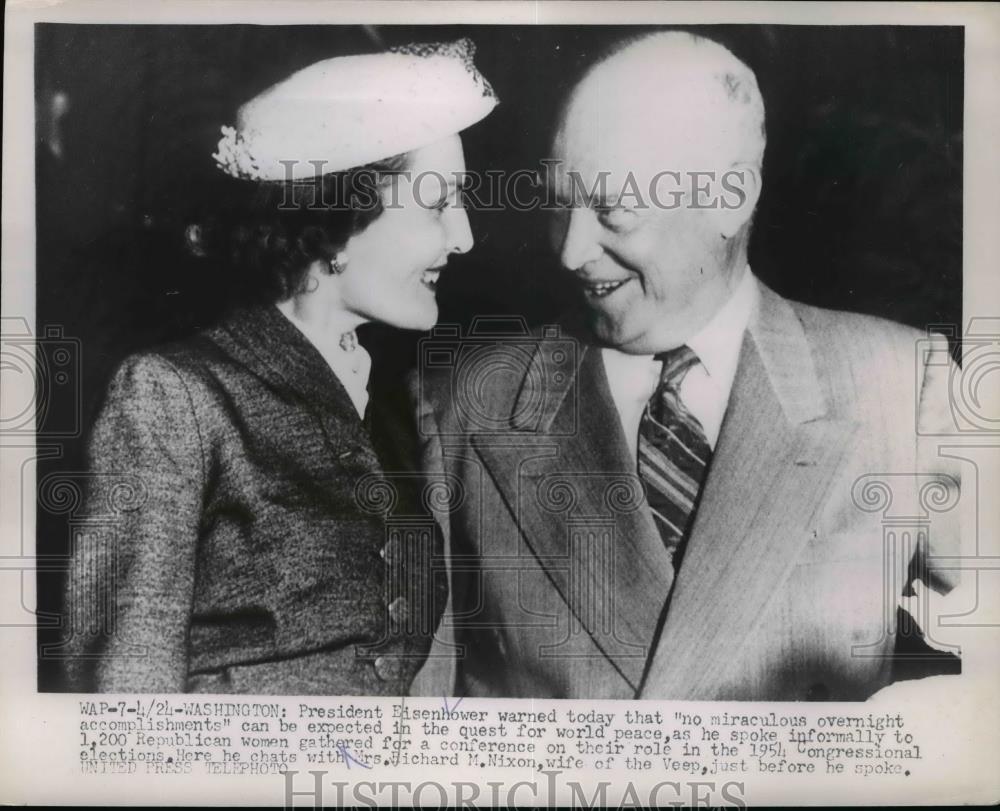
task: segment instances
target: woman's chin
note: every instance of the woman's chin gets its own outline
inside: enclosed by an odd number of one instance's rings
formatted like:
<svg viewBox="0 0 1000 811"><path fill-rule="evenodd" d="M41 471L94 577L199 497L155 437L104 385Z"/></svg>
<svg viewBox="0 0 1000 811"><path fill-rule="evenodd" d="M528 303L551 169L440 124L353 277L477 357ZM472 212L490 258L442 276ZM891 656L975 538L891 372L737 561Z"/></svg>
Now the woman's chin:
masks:
<svg viewBox="0 0 1000 811"><path fill-rule="evenodd" d="M384 319L383 323L398 329L421 331L428 331L436 325L439 313L436 302L432 302L429 306L425 304L419 307L412 307L403 312L397 313L393 317Z"/></svg>

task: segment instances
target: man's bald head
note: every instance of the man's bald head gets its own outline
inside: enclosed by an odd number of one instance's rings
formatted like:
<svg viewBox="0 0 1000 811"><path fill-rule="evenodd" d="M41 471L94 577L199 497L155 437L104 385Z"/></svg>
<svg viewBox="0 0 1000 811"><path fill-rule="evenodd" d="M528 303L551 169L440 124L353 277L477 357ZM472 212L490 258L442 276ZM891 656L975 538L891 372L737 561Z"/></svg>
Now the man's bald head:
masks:
<svg viewBox="0 0 1000 811"><path fill-rule="evenodd" d="M611 151L632 153L635 173L643 169L691 171L725 170L729 165L741 163L760 169L765 143L763 103L754 73L728 50L717 43L689 33L672 31L648 34L625 41L589 70L576 86L563 109L559 138L569 131L577 135L586 134L579 145L598 161Z"/></svg>

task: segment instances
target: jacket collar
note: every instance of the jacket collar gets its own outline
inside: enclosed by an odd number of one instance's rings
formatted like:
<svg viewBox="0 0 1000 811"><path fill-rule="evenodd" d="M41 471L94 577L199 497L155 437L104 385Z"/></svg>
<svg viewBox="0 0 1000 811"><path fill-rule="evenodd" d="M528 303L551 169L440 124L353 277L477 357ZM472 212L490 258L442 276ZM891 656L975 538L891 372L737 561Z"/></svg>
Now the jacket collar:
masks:
<svg viewBox="0 0 1000 811"><path fill-rule="evenodd" d="M361 421L346 389L315 346L273 305L254 305L233 310L210 335L257 374L282 388L292 389L313 407L325 412L332 412L360 426Z"/></svg>
<svg viewBox="0 0 1000 811"><path fill-rule="evenodd" d="M642 487L613 406L599 350L568 340L541 339L510 410L509 431L501 435L473 435L471 442L486 464L500 493L517 519L522 534L578 622L633 689L638 688L658 622L663 598L673 570L649 512L641 509Z"/></svg>

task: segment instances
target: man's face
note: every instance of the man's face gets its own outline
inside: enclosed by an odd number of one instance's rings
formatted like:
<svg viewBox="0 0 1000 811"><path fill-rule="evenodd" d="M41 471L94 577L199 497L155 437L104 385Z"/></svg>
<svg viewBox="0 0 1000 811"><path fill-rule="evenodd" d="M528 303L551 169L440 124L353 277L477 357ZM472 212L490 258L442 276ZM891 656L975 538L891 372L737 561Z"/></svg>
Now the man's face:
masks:
<svg viewBox="0 0 1000 811"><path fill-rule="evenodd" d="M705 206L720 189L716 182L708 194L692 195L690 173L713 171L718 178L723 163L718 155L706 154L702 130L713 124L702 115L675 115L679 110L643 104L643 83L621 87L601 77L602 67L578 89L566 111L554 141L552 180L560 207L553 220L553 240L564 268L572 272L581 286L599 341L633 354L656 353L686 343L724 303L737 276L728 251L732 217L715 209L691 208L692 201Z"/></svg>

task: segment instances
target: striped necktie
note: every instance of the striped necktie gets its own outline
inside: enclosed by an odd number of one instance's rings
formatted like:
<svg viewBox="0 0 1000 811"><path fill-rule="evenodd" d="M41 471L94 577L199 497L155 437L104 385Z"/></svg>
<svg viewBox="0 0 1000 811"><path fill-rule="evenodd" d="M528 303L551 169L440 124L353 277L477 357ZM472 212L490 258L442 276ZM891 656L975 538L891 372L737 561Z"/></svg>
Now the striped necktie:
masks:
<svg viewBox="0 0 1000 811"><path fill-rule="evenodd" d="M684 406L679 397L679 387L685 375L700 360L688 346L682 346L654 357L663 363L659 384L645 410L640 423L638 450L638 472L646 486L648 503L675 570L679 568L682 552L681 545L687 534L696 508L712 452L700 423Z"/></svg>

